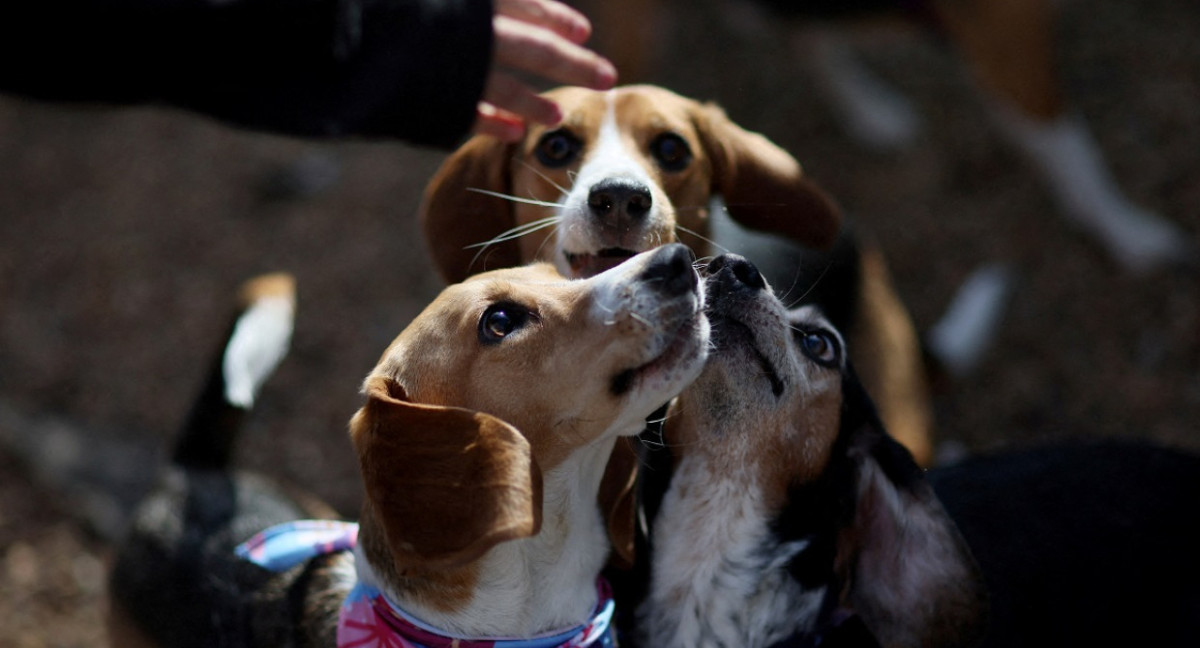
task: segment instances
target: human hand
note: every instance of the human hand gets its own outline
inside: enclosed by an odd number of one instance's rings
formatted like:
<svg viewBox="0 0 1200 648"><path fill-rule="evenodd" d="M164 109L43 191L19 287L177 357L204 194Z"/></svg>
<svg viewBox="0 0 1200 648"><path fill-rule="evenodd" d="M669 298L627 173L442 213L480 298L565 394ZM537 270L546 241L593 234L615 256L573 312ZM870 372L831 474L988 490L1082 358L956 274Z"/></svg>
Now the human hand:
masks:
<svg viewBox="0 0 1200 648"><path fill-rule="evenodd" d="M554 0L495 0L493 67L477 110L474 132L491 135L507 141L518 141L524 134L526 121L552 125L561 121L561 112L555 103L540 96L519 78L521 73L563 84L583 86L601 90L610 88L616 83L616 69L610 62L581 45L591 36L591 24L583 14Z"/></svg>

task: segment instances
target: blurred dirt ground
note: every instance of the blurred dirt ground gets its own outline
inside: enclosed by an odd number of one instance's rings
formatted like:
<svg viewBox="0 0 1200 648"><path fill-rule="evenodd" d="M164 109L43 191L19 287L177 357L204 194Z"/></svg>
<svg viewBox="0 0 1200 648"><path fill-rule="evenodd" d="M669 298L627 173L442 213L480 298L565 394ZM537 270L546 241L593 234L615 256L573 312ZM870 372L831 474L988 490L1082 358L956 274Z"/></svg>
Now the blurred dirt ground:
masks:
<svg viewBox="0 0 1200 648"><path fill-rule="evenodd" d="M359 401L356 387L387 344L437 290L413 217L422 188L444 154L383 143L317 143L239 132L191 115L156 109L108 109L41 104L3 97L0 107L0 564L0 646L91 646L101 644L104 566L111 528L81 523L78 512L96 493L28 463L28 448L66 429L72 469L97 472L121 493L108 503L127 504L153 476L155 460L197 391L240 281L261 271L288 270L298 277L300 304L292 354L266 389L241 449L242 464L309 486L350 516L358 508L358 482L344 428ZM949 385L936 401L940 436L975 451L1084 435L1137 436L1200 450L1200 277L1168 273L1125 277L1095 244L1058 217L1036 179L996 138L958 62L936 40L916 35L859 42L866 60L920 106L926 133L913 148L888 155L871 154L847 139L778 34L737 35L729 30L717 4L674 1L652 80L688 95L720 102L735 120L783 144L884 245L899 289L921 328L933 324L964 277L985 262L1010 261L1020 277L996 343L977 373ZM1061 69L1066 92L1093 129L1123 187L1134 200L1167 216L1200 240L1200 5L1174 0L1065 2L1059 24Z"/></svg>

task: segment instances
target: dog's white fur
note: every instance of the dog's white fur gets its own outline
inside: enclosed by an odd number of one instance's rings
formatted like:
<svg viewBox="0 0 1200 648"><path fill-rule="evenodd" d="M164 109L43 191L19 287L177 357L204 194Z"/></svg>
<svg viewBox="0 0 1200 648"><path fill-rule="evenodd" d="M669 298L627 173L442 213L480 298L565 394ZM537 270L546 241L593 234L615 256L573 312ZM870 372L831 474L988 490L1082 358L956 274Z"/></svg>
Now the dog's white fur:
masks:
<svg viewBox="0 0 1200 648"><path fill-rule="evenodd" d="M612 246L614 242L600 240L597 230L590 221L588 197L592 189L603 181L622 179L631 180L650 191L652 202L646 218L646 228L671 230L675 221L674 206L656 179L648 173L639 152L631 146L627 133L623 134L617 120L614 92L605 96L605 111L597 137L574 178L574 182L559 200L558 214L561 220L556 230L556 248L574 254L595 254L603 248ZM562 254L554 254L554 264L565 277L574 273ZM629 240L624 246L632 247L636 244ZM655 246L669 241L657 240Z"/></svg>
<svg viewBox="0 0 1200 648"><path fill-rule="evenodd" d="M496 636L527 637L576 625L596 606L595 580L611 550L605 522L597 506L597 494L618 437L640 433L649 414L690 382L702 370L708 342L707 322L701 315L704 294L699 289L667 298L651 281L640 277L658 250L644 254L588 280L566 281L546 266L501 270L475 276L439 298L448 309L426 311L420 318L431 318L453 330L466 309L475 320L487 304L513 300L518 304L533 300L542 311L537 324L528 324L529 346L518 347L523 355L503 357L534 364L531 368L510 367L497 373L473 360L469 376L431 375L424 356L438 354L465 357L477 352L470 347L446 350L438 333L398 338L371 375L396 377L410 394L458 392L444 404L485 412L509 422L527 438L542 472L541 528L535 534L498 543L465 567L474 583L468 601L449 607L420 588L413 590L388 581L374 564L380 557L368 550L358 566L362 577L380 587L394 603L417 618L456 637ZM637 368L628 390L617 399L608 394L610 377L602 373L615 366ZM588 336L587 340L565 340L571 331ZM562 345L571 345L577 352L565 354ZM490 377L479 384L478 370ZM455 362L440 362L447 367L463 367ZM553 326L567 320L573 328ZM512 375L511 384L495 384Z"/></svg>
<svg viewBox="0 0 1200 648"><path fill-rule="evenodd" d="M642 624L648 631L644 645L664 647L715 648L719 646L770 645L797 632L812 630L804 623L815 618L826 588L805 591L780 568L808 545L803 541L775 547L764 544L771 517L759 484L712 478L723 470L715 469L702 459L682 461L672 478L672 487L664 501L656 525L673 531L659 535L653 571L655 610L668 612L651 621L644 619ZM777 620L791 618L796 625L781 625Z"/></svg>

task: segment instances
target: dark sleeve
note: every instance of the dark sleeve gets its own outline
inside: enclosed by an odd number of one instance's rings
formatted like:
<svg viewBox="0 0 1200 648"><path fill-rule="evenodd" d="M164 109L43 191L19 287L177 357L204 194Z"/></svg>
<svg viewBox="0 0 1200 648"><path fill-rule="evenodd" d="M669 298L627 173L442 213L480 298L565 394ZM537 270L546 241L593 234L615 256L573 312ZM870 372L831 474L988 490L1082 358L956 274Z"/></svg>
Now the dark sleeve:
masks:
<svg viewBox="0 0 1200 648"><path fill-rule="evenodd" d="M452 146L470 129L489 68L493 40L491 0L3 0L0 4L0 90L46 100L115 103L163 103L199 112L239 126L299 136L358 136L396 138L423 145Z"/></svg>

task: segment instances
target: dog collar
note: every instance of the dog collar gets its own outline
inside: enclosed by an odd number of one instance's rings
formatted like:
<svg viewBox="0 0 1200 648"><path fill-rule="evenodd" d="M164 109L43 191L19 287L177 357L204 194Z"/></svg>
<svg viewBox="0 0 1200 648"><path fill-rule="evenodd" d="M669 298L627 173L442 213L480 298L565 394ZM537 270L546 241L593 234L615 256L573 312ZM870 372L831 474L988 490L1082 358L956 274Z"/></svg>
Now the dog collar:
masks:
<svg viewBox="0 0 1200 648"><path fill-rule="evenodd" d="M528 639L452 637L416 619L391 602L368 578L364 579L358 563L362 561L355 550L356 570L360 572L359 579L344 601L340 609L337 633L337 648L612 648L615 644L611 623L615 605L609 586L603 578L597 579L598 603L589 622L581 626ZM316 556L356 549L358 524L324 520L300 520L274 525L234 548L237 555L272 571L285 571Z"/></svg>

